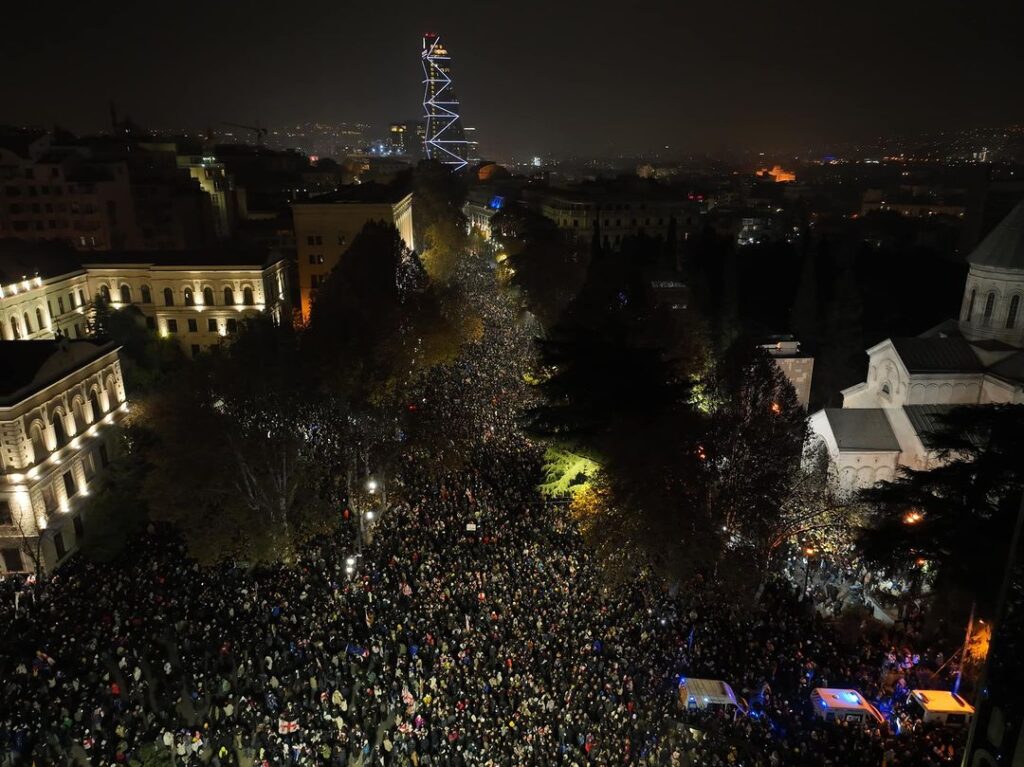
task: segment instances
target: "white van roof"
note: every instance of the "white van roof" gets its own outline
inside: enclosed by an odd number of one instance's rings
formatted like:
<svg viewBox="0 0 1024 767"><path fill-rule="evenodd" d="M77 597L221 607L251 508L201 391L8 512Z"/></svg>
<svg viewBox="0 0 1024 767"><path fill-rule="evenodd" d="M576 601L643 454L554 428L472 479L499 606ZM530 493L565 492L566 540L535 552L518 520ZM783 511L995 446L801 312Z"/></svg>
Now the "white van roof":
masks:
<svg viewBox="0 0 1024 767"><path fill-rule="evenodd" d="M933 713L973 714L975 709L960 696L949 691L943 690L911 690L910 695L927 711Z"/></svg>
<svg viewBox="0 0 1024 767"><path fill-rule="evenodd" d="M879 722L884 720L875 707L868 702L858 691L850 689L828 688L815 688L812 693L812 698L824 709L829 709L839 711L864 711Z"/></svg>
<svg viewBox="0 0 1024 767"><path fill-rule="evenodd" d="M689 695L708 703L731 703L737 706L737 699L731 687L725 681L687 677L680 679L679 687L685 686Z"/></svg>

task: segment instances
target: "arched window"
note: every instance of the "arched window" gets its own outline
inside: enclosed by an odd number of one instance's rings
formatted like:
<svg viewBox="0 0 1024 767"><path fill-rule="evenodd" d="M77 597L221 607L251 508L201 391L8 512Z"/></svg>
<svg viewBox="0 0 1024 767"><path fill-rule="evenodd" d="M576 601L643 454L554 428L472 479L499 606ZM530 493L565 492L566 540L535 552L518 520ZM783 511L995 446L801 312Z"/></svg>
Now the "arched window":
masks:
<svg viewBox="0 0 1024 767"><path fill-rule="evenodd" d="M85 295L83 290L79 290L78 292L79 304L84 306L86 302L86 300Z"/></svg>
<svg viewBox="0 0 1024 767"><path fill-rule="evenodd" d="M193 291L190 287L186 287L183 292L184 296L184 306L195 306Z"/></svg>
<svg viewBox="0 0 1024 767"><path fill-rule="evenodd" d="M151 291L149 285L143 285L141 288L141 299L143 304L148 304L152 303Z"/></svg>
<svg viewBox="0 0 1024 767"><path fill-rule="evenodd" d="M59 411L53 414L53 426L56 439L56 445L58 449L67 444L68 440L67 434L64 426L63 417Z"/></svg>
<svg viewBox="0 0 1024 767"><path fill-rule="evenodd" d="M23 315L24 326L27 334L31 334L33 332L33 328L30 319L29 315L26 311Z"/></svg>
<svg viewBox="0 0 1024 767"><path fill-rule="evenodd" d="M254 298L253 291L251 287L247 286L243 288L243 305L250 306L254 305Z"/></svg>
<svg viewBox="0 0 1024 767"><path fill-rule="evenodd" d="M989 292L986 298L983 317L983 325L986 327L990 326L992 317L994 311L995 297L996 297L994 292Z"/></svg>
<svg viewBox="0 0 1024 767"><path fill-rule="evenodd" d="M110 291L108 285L101 285L100 289L100 293L104 301L108 303L110 302ZM72 305L74 302L74 296L69 294L72 301Z"/></svg>
<svg viewBox="0 0 1024 767"><path fill-rule="evenodd" d="M13 340L17 340L21 338L21 329L17 318L12 316L10 319L10 325L12 337Z"/></svg>
<svg viewBox="0 0 1024 767"><path fill-rule="evenodd" d="M172 289L168 287L163 290L165 306L174 306L174 297Z"/></svg>
<svg viewBox="0 0 1024 767"><path fill-rule="evenodd" d="M102 408L101 408L96 389L91 389L89 396L89 400L91 405L93 422L97 421L102 414Z"/></svg>
<svg viewBox="0 0 1024 767"><path fill-rule="evenodd" d="M967 312L966 320L969 324L972 319L975 303L976 295L976 291L972 289L970 295L969 304Z"/></svg>
<svg viewBox="0 0 1024 767"><path fill-rule="evenodd" d="M131 291L130 286L126 284L122 284L120 287L120 295L121 303L126 304L130 304L132 301Z"/></svg>
<svg viewBox="0 0 1024 767"><path fill-rule="evenodd" d="M881 390L882 394L886 395L886 396L890 395L891 392L889 383L886 383L882 385Z"/></svg>
<svg viewBox="0 0 1024 767"><path fill-rule="evenodd" d="M75 423L75 434L80 433L86 422L84 415L82 404L82 400L76 397L72 404L72 413Z"/></svg>
<svg viewBox="0 0 1024 767"><path fill-rule="evenodd" d="M215 302L214 301L214 290L210 287L205 287L203 290L203 299L204 305L209 306L213 306Z"/></svg>
<svg viewBox="0 0 1024 767"><path fill-rule="evenodd" d="M228 306L234 305L234 298L233 289L230 287L225 287L223 292L224 294L224 304Z"/></svg>
<svg viewBox="0 0 1024 767"><path fill-rule="evenodd" d="M36 308L35 313L36 315L37 325L39 329L43 329L45 326L44 317L40 308Z"/></svg>
<svg viewBox="0 0 1024 767"><path fill-rule="evenodd" d="M108 396L108 401L112 410L120 401L117 388L116 383L113 377L109 377L107 380L106 388Z"/></svg>
<svg viewBox="0 0 1024 767"><path fill-rule="evenodd" d="M1005 326L1008 330L1015 327L1021 298L1019 294L1012 297L1007 317Z"/></svg>
<svg viewBox="0 0 1024 767"><path fill-rule="evenodd" d="M39 422L37 420L30 429L30 438L33 449L34 457L34 462L37 463L43 460L47 456L49 451L46 448L42 430Z"/></svg>

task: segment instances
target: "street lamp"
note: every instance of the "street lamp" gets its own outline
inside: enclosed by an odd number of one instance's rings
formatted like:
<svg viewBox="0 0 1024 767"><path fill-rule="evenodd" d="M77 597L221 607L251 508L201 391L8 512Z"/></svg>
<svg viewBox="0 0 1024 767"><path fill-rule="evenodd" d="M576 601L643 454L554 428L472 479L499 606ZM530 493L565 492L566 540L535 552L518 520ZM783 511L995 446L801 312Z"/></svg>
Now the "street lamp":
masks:
<svg viewBox="0 0 1024 767"><path fill-rule="evenodd" d="M374 494L378 488L378 484L376 480L371 478L367 481L366 486L367 490L370 494Z"/></svg>
<svg viewBox="0 0 1024 767"><path fill-rule="evenodd" d="M803 551L805 558L804 557L805 565L805 580L803 592L804 599L807 595L809 586L809 574L811 559L817 551L812 547L806 547Z"/></svg>

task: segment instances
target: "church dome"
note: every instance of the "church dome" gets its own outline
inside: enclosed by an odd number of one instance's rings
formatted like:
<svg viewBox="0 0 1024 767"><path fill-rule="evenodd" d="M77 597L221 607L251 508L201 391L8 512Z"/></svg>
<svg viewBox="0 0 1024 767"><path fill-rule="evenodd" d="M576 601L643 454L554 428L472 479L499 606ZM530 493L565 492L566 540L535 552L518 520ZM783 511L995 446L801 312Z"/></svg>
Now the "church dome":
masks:
<svg viewBox="0 0 1024 767"><path fill-rule="evenodd" d="M969 269L959 323L962 334L970 340L1000 342L1015 347L1024 347L1024 200L989 233L968 257Z"/></svg>

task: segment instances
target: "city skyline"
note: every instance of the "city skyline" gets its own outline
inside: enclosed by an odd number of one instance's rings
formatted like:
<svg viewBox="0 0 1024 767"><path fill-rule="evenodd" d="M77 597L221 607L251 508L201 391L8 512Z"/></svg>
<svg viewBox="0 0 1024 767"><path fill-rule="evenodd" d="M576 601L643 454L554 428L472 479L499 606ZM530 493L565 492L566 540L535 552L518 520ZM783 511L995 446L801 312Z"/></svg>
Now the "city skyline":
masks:
<svg viewBox="0 0 1024 767"><path fill-rule="evenodd" d="M502 158L540 154L623 154L659 151L700 152L743 146L797 148L910 131L1004 125L1024 121L1024 106L1004 97L1004 84L1024 74L1024 57L1012 36L1024 20L1024 8L1007 2L925 4L915 0L890 9L871 3L856 14L832 6L786 13L741 2L725 7L678 8L643 2L626 14L614 5L568 3L552 9L535 4L491 15L489 31L474 7L457 3L440 10L402 2L392 5L387 25L374 21L367 10L316 3L299 4L287 25L257 2L246 16L244 34L223 35L241 22L233 8L204 7L199 25L188 12L146 27L116 9L97 11L59 2L41 48L25 39L11 41L1 122L94 130L106 128L109 99L143 126L216 125L224 121L273 125L309 121L370 123L377 128L418 115L423 97L419 45L423 33L436 30L459 52L458 85L466 123L476 127L483 155ZM629 110L609 110L609 102L626 91Z"/></svg>

